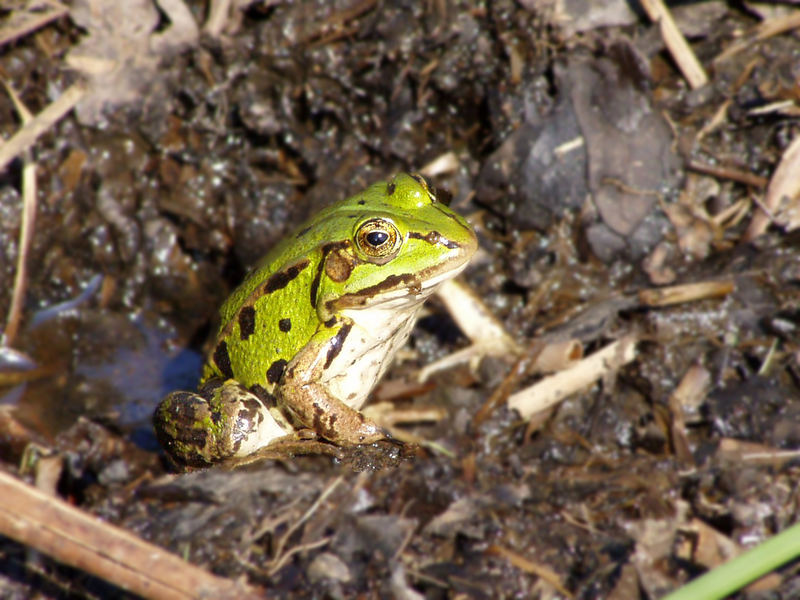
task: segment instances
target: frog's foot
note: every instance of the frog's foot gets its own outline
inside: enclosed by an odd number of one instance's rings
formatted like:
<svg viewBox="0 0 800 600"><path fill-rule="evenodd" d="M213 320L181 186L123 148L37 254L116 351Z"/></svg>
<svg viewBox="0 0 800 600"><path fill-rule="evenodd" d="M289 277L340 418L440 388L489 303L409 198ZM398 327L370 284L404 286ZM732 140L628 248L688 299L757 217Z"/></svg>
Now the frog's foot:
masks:
<svg viewBox="0 0 800 600"><path fill-rule="evenodd" d="M156 410L154 417L154 426L157 438L170 457L180 464L190 466L206 466L235 457L245 457L292 432L292 428L280 415L276 418L262 399L233 380L223 381L212 379L202 387L199 393L176 391L164 398Z"/></svg>
<svg viewBox="0 0 800 600"><path fill-rule="evenodd" d="M343 453L340 459L342 463L348 465L355 471L372 471L397 467L403 462L415 460L420 451L419 446L412 443L405 443L396 439L383 440L369 445L360 445L343 449Z"/></svg>
<svg viewBox="0 0 800 600"><path fill-rule="evenodd" d="M225 469L234 469L265 460L288 460L297 456L312 455L324 455L343 460L345 453L344 449L320 438L308 429L303 429L272 441L269 445L265 446L246 456L233 456L221 462L220 466ZM309 431L312 435L306 435Z"/></svg>

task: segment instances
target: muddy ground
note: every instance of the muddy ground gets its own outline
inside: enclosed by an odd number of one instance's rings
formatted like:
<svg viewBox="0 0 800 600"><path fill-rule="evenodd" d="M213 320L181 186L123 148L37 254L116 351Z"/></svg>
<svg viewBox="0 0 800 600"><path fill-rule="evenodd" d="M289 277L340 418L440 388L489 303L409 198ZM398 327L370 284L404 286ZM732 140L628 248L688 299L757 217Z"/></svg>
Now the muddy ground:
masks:
<svg viewBox="0 0 800 600"><path fill-rule="evenodd" d="M658 28L626 4L498 0L494 2L246 2L212 23L206 3L129 3L74 1L68 13L0 46L0 76L35 115L79 81L89 82L80 104L46 131L32 149L39 195L20 327L4 354L0 436L0 467L76 505L229 579L241 578L280 597L494 598L498 597L655 598L722 560L728 551L750 547L798 520L800 463L800 243L789 206L757 237L749 229L782 158L800 133L800 36L793 28L758 40L756 26L798 12L788 4L680 3L673 14L709 79L693 90L664 47ZM481 251L463 276L522 347L521 358L510 353L438 373L426 387L413 384L417 369L469 343L436 299L373 401L443 409L441 420L402 427L425 442L415 457L393 467L364 469L320 456L179 474L168 465L155 442L149 416L165 392L195 386L218 306L260 255L317 208L405 169L426 171L478 231ZM505 405L506 397L543 377L525 372L525 361L545 339L577 339L585 356L628 335L637 338L637 357L530 421ZM0 597L123 598L121 590L0 536ZM0 314L8 315L17 265L22 208L22 162L18 157L0 172ZM800 593L796 564L740 597L791 598ZM713 291L672 303L651 302L644 289L703 282ZM7 140L22 120L9 94L0 94L0 130ZM56 473L39 477L36 459L56 456ZM479 424L474 417L503 384L498 403ZM22 1L4 9L7 20L27 12ZM681 381L696 394L675 393Z"/></svg>

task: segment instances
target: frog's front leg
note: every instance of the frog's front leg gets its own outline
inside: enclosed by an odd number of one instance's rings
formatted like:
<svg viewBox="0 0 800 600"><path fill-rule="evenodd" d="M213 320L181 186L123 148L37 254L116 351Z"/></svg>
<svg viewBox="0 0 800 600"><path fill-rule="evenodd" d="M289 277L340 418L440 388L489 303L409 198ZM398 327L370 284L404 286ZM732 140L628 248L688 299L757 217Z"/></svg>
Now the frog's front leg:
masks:
<svg viewBox="0 0 800 600"><path fill-rule="evenodd" d="M282 408L289 412L304 426L314 430L317 434L330 441L342 445L368 444L391 438L387 431L333 394L328 384L332 374L342 367L334 362L342 351L353 324L349 319L340 316L332 323L322 324L306 345L286 367L276 391L277 398Z"/></svg>

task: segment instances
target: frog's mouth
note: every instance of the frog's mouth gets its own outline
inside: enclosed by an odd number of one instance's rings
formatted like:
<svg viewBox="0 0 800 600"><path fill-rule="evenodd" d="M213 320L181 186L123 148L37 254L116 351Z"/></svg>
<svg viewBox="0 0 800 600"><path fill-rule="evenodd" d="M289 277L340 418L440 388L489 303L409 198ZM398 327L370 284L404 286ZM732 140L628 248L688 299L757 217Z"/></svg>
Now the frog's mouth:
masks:
<svg viewBox="0 0 800 600"><path fill-rule="evenodd" d="M423 279L421 287L423 291L437 287L446 280L456 277L465 269L470 260L466 260L452 268L442 270L437 274ZM442 266L438 266L437 270L441 267Z"/></svg>
<svg viewBox="0 0 800 600"><path fill-rule="evenodd" d="M441 283L456 276L465 269L469 261L451 261L456 264L449 269L447 264L439 264L417 273L395 274L389 276L379 283L354 293L344 295L330 303L329 310L342 309L362 309L378 307L388 309L394 309L412 306L423 303Z"/></svg>

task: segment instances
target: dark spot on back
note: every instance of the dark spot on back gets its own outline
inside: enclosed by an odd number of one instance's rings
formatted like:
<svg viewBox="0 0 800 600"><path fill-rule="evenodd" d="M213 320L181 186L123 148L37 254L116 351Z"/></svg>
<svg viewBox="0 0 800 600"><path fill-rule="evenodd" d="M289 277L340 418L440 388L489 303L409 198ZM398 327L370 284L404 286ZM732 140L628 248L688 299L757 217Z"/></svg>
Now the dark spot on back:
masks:
<svg viewBox="0 0 800 600"><path fill-rule="evenodd" d="M393 195L396 189L396 185L393 181L387 185L387 195L389 196Z"/></svg>
<svg viewBox="0 0 800 600"><path fill-rule="evenodd" d="M310 300L312 307L316 306L318 290L321 276L324 265L324 257L320 262L319 266L310 287Z"/></svg>
<svg viewBox="0 0 800 600"><path fill-rule="evenodd" d="M230 379L234 377L226 342L221 340L213 352L213 361L221 373L224 377Z"/></svg>
<svg viewBox="0 0 800 600"><path fill-rule="evenodd" d="M309 260L305 259L283 271L277 272L270 276L264 286L264 293L270 293L283 288L303 271L309 265Z"/></svg>
<svg viewBox="0 0 800 600"><path fill-rule="evenodd" d="M295 237L298 239L302 237L307 233L309 232L312 227L308 226L298 231Z"/></svg>
<svg viewBox="0 0 800 600"><path fill-rule="evenodd" d="M278 359L272 363L266 373L268 382L273 384L278 382L283 374L287 364L287 361L284 359Z"/></svg>
<svg viewBox="0 0 800 600"><path fill-rule="evenodd" d="M256 312L253 306L243 306L240 310L238 316L238 320L240 328L240 338L245 341L255 332L255 322Z"/></svg>
<svg viewBox="0 0 800 600"><path fill-rule="evenodd" d="M324 368L328 368L336 357L341 352L344 342L348 335L352 327L352 323L348 323L344 325L332 340L328 350L325 363Z"/></svg>
<svg viewBox="0 0 800 600"><path fill-rule="evenodd" d="M286 333L290 331L292 326L290 318L279 319L278 326L280 331Z"/></svg>
<svg viewBox="0 0 800 600"><path fill-rule="evenodd" d="M359 200L358 203L359 205L363 205L365 204L365 200L363 199Z"/></svg>

